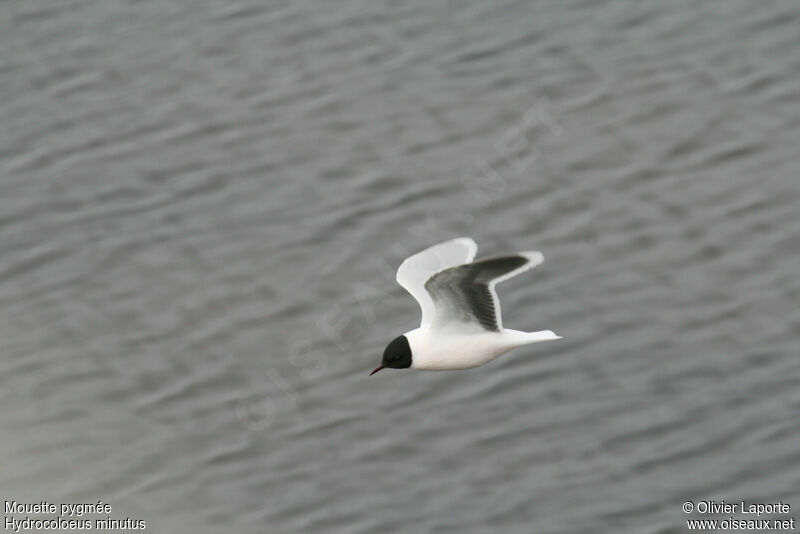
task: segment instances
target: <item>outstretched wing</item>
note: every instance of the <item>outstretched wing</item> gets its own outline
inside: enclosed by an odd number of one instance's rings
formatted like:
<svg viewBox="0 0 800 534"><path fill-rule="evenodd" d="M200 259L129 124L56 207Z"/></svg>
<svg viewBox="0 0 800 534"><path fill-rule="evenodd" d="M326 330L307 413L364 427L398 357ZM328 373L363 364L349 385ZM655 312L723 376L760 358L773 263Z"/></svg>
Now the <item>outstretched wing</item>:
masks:
<svg viewBox="0 0 800 534"><path fill-rule="evenodd" d="M521 252L514 255L484 259L471 263L447 268L435 274L425 283L425 287L434 305L434 318L431 324L431 328L447 328L455 326L493 331L500 331L502 327L501 311L494 287L497 283L512 277L541 263L543 259L541 252Z"/></svg>
<svg viewBox="0 0 800 534"><path fill-rule="evenodd" d="M474 258L477 250L477 244L470 238L463 237L450 240L430 247L404 260L398 269L396 277L398 283L410 293L420 305L422 311L421 328L430 325L434 317L434 303L425 288L425 284L431 276L444 269L471 262Z"/></svg>

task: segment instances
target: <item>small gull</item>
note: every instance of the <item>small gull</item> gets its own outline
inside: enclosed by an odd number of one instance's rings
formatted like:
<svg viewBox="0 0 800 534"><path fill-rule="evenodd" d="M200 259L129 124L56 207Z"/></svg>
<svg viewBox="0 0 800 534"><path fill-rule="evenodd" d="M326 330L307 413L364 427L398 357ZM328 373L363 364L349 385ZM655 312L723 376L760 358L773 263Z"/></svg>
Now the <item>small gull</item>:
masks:
<svg viewBox="0 0 800 534"><path fill-rule="evenodd" d="M527 332L503 328L499 303L494 287L498 283L530 269L543 262L543 256L539 251L523 252L473 261L478 246L472 238L457 238L430 247L404 260L398 270L396 278L398 283L414 297L421 307L422 315L420 327L405 333L391 341L385 349L381 364L370 375L386 368L432 370L457 370L480 366L515 348L534 343L562 338L550 330Z"/></svg>

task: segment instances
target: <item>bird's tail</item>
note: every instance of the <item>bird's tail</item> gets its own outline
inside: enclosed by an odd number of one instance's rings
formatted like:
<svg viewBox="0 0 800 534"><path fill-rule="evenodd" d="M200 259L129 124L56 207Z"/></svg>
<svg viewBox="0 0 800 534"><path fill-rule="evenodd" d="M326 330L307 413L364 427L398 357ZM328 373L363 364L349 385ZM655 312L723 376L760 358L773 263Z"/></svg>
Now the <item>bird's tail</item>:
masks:
<svg viewBox="0 0 800 534"><path fill-rule="evenodd" d="M513 333L515 345L521 346L540 342L561 339L563 338L550 330L546 330L534 332L526 332L506 329L503 331Z"/></svg>
<svg viewBox="0 0 800 534"><path fill-rule="evenodd" d="M530 332L526 332L526 338L529 343L535 343L545 341L562 339L562 337L556 334L550 330L542 330L544 331Z"/></svg>

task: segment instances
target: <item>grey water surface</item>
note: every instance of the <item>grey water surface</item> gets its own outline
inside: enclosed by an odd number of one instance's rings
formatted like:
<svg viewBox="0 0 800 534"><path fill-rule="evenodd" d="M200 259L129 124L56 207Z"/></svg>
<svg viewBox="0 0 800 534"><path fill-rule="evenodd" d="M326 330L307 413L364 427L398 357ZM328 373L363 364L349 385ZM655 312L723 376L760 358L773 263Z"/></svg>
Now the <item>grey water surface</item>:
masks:
<svg viewBox="0 0 800 534"><path fill-rule="evenodd" d="M113 517L143 519L154 533L463 533L687 532L684 501L787 502L800 514L800 3L789 1L342 2L165 0L8 0L0 9L0 500L111 503ZM368 378L388 341L419 323L417 304L394 282L394 271L405 255L461 234L476 238L481 256L537 248L547 257L543 266L499 286L505 326L526 330L553 329L566 339L516 350L482 368L450 374L387 370Z"/></svg>

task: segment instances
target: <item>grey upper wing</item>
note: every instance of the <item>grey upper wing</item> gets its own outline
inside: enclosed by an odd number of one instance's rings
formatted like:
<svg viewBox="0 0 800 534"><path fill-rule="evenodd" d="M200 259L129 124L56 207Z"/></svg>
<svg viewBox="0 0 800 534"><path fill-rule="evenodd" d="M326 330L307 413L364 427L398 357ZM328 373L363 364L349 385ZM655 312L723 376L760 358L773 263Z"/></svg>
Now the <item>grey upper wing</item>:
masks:
<svg viewBox="0 0 800 534"><path fill-rule="evenodd" d="M480 328L489 331L501 331L502 323L500 308L494 288L495 284L527 270L544 260L540 252L522 252L514 255L486 259L445 269L431 276L424 285L434 304L435 314L431 327L440 328L455 325Z"/></svg>

